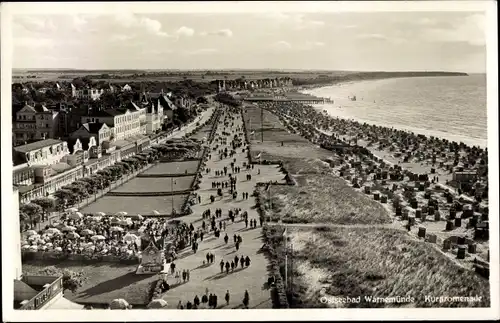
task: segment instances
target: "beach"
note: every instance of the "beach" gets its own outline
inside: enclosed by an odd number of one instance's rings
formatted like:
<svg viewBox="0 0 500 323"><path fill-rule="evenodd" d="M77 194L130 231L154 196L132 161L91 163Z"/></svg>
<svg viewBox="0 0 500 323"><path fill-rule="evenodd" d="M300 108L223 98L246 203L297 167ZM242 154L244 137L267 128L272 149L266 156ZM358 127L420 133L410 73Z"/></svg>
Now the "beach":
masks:
<svg viewBox="0 0 500 323"><path fill-rule="evenodd" d="M385 79L343 83L318 88L302 89L302 93L333 99L333 104L313 105L320 111L325 110L331 116L393 128L464 143L471 146L476 145L487 147L486 75L472 75L470 76L399 78ZM352 96L356 96L356 101L351 101Z"/></svg>

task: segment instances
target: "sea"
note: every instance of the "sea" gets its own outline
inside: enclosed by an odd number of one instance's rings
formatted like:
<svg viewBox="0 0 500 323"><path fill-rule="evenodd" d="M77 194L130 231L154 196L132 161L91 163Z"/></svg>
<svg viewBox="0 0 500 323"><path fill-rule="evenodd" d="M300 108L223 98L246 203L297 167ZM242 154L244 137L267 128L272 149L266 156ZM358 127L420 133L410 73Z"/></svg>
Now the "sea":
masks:
<svg viewBox="0 0 500 323"><path fill-rule="evenodd" d="M315 105L316 109L324 110L332 116L409 131L420 134L437 137L487 148L487 111L486 74L473 74L468 76L432 77L396 78L343 83L319 88L301 90L301 92L334 100L332 104L323 104ZM351 100L352 96L356 96L356 101Z"/></svg>

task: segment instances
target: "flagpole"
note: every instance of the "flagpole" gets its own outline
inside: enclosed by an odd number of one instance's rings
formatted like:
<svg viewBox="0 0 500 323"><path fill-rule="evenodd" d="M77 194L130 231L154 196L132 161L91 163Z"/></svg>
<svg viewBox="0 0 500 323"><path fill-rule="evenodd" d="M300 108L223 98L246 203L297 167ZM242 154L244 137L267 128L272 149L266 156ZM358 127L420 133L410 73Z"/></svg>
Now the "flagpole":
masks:
<svg viewBox="0 0 500 323"><path fill-rule="evenodd" d="M289 290L288 289L288 265L287 267L288 259L287 241L287 227L285 226L284 234L285 244L284 242L285 248L285 291Z"/></svg>

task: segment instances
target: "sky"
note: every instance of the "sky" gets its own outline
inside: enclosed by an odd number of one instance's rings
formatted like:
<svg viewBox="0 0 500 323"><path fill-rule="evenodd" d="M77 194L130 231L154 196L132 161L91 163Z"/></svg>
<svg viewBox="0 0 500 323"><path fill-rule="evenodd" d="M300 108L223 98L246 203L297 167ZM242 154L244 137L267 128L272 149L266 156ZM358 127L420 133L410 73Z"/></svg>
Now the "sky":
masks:
<svg viewBox="0 0 500 323"><path fill-rule="evenodd" d="M15 14L12 19L13 68L139 69L302 69L368 71L438 70L474 73L484 73L486 69L486 18L484 12L356 12L314 13L308 12L232 13L165 13L137 14L123 12L112 15L82 14L33 15Z"/></svg>

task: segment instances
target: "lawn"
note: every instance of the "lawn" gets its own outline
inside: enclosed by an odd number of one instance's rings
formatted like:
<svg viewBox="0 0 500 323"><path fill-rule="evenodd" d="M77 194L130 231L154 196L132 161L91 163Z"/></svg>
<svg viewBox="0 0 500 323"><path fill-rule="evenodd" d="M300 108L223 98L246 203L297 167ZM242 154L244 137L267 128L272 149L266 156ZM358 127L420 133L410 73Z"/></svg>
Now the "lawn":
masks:
<svg viewBox="0 0 500 323"><path fill-rule="evenodd" d="M332 155L330 152L317 147L304 138L297 134L290 133L280 121L277 116L266 110L263 111L263 117L261 125L261 109L249 104L244 115L248 135L251 145L251 152L254 157L261 153L261 160L281 160L284 158L297 158L298 156L310 158L325 158ZM262 143L262 129L264 140ZM252 131L256 132L251 135Z"/></svg>
<svg viewBox="0 0 500 323"><path fill-rule="evenodd" d="M146 305L150 302L151 288L158 278L156 275L135 275L136 266L107 263L90 265L83 265L65 262L56 264L55 267L63 270L67 269L78 272L82 272L85 278L82 286L74 294L70 291L65 291L65 297L75 302L83 304L109 304L113 299L122 298L126 300L131 304L137 306L142 306ZM35 274L43 270L48 265L45 263L31 263L27 264L23 264L23 271L29 274Z"/></svg>
<svg viewBox="0 0 500 323"><path fill-rule="evenodd" d="M169 192L184 191L190 189L193 182L195 176L182 176L184 177L164 178L157 177L149 178L145 178L137 177L133 179L121 186L112 191L115 192Z"/></svg>
<svg viewBox="0 0 500 323"><path fill-rule="evenodd" d="M348 305L353 307L490 307L489 282L473 272L459 267L430 245L410 238L405 232L391 229L336 228L328 229L288 229L293 247L293 270L299 276L294 278L296 295L296 307L319 307L319 292L323 288L327 295L356 297L361 296L361 303ZM474 302L455 302L435 303L425 302L425 295L432 296L482 296L481 300ZM366 301L365 296L380 297L414 297L413 303L373 303Z"/></svg>
<svg viewBox="0 0 500 323"><path fill-rule="evenodd" d="M125 211L131 214L152 215L152 211L156 210L161 214L165 214L170 215L172 212L172 202L177 213L180 213L182 206L189 195L174 195L172 196L157 196L159 197L151 196L142 196L138 197L134 196L129 197L115 196L105 196L99 199L95 202L81 209L81 213L90 213L103 212L113 214L121 211Z"/></svg>
<svg viewBox="0 0 500 323"><path fill-rule="evenodd" d="M286 223L320 223L343 224L377 224L390 223L391 219L386 209L368 196L355 191L352 187L348 186L345 181L333 175L327 174L310 174L301 178L302 183L296 186L272 186L269 192L260 191L261 203L266 207L272 204L272 210L267 213L274 222L281 218ZM269 205L269 197L273 203Z"/></svg>
<svg viewBox="0 0 500 323"><path fill-rule="evenodd" d="M192 174L196 172L198 166L200 161L183 161L181 162L157 163L156 165L143 172L142 174L150 175L153 174L183 174L186 172Z"/></svg>

